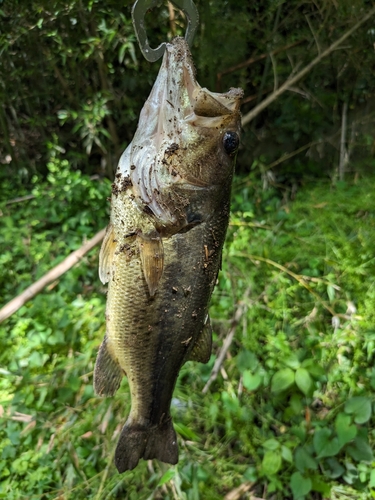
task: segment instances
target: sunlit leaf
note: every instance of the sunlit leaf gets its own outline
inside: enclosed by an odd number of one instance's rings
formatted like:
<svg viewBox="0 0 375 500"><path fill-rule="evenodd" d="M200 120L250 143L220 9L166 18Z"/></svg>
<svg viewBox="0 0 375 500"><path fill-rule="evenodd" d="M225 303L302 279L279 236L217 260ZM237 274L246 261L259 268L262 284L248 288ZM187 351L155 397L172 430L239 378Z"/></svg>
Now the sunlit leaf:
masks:
<svg viewBox="0 0 375 500"><path fill-rule="evenodd" d="M294 383L295 375L294 371L290 368L284 368L275 373L272 379L271 384L271 390L276 393L284 391Z"/></svg>

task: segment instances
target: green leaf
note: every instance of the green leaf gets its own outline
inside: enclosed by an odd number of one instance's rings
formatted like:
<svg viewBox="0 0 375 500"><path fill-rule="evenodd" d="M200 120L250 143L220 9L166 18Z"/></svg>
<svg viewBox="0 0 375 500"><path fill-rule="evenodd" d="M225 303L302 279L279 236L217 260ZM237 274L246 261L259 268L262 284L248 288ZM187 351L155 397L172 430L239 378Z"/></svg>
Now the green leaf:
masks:
<svg viewBox="0 0 375 500"><path fill-rule="evenodd" d="M295 377L295 382L298 388L306 395L308 395L311 391L313 383L308 371L304 368L299 368L296 370Z"/></svg>
<svg viewBox="0 0 375 500"><path fill-rule="evenodd" d="M331 438L331 430L326 428L316 430L314 435L313 442L314 448L316 452L318 458L329 457L334 456L340 451L341 447L337 437Z"/></svg>
<svg viewBox="0 0 375 500"><path fill-rule="evenodd" d="M253 371L255 370L259 363L259 362L255 354L248 350L244 349L242 350L241 350L236 358L236 363L239 370L242 374L246 369Z"/></svg>
<svg viewBox="0 0 375 500"><path fill-rule="evenodd" d="M331 492L331 486L322 480L321 476L312 476L312 490L317 492L322 493L323 497L326 498L330 498Z"/></svg>
<svg viewBox="0 0 375 500"><path fill-rule="evenodd" d="M29 366L34 368L41 367L42 367L48 358L48 355L43 354L38 351L35 351L31 353L31 354L28 361L29 361Z"/></svg>
<svg viewBox="0 0 375 500"><path fill-rule="evenodd" d="M335 290L333 286L331 285L327 285L327 293L330 301L332 302L334 300L335 296Z"/></svg>
<svg viewBox="0 0 375 500"><path fill-rule="evenodd" d="M375 469L372 469L370 476L369 487L371 488L375 488Z"/></svg>
<svg viewBox="0 0 375 500"><path fill-rule="evenodd" d="M371 462L373 459L373 453L367 439L361 436L357 436L355 439L353 444L349 445L346 449L349 455L355 460L359 462L362 461Z"/></svg>
<svg viewBox="0 0 375 500"><path fill-rule="evenodd" d="M295 370L300 367L300 362L296 354L291 354L291 355L284 359L283 360L286 366Z"/></svg>
<svg viewBox="0 0 375 500"><path fill-rule="evenodd" d="M340 445L342 446L350 442L356 437L357 433L357 429L355 425L351 425L351 417L343 413L339 413L336 418L335 424L335 428L337 433Z"/></svg>
<svg viewBox="0 0 375 500"><path fill-rule="evenodd" d="M70 376L68 382L69 387L75 392L81 387L82 383L81 379L79 377L75 376Z"/></svg>
<svg viewBox="0 0 375 500"><path fill-rule="evenodd" d="M296 393L298 392L292 394L289 404L292 411L295 415L300 415L303 409L303 402L300 393Z"/></svg>
<svg viewBox="0 0 375 500"><path fill-rule="evenodd" d="M343 478L348 484L352 484L357 481L359 475L358 470L352 463L348 462L347 461L345 465L346 467L346 471L344 475L343 474Z"/></svg>
<svg viewBox="0 0 375 500"><path fill-rule="evenodd" d="M362 424L366 422L370 419L372 411L371 406L371 399L364 397L353 397L346 402L344 409L346 413L354 415L354 422L358 424Z"/></svg>
<svg viewBox="0 0 375 500"><path fill-rule="evenodd" d="M326 373L324 369L321 365L317 364L315 360L310 358L305 360L304 360L301 366L307 369L309 373L312 377L318 378L326 376Z"/></svg>
<svg viewBox="0 0 375 500"><path fill-rule="evenodd" d="M306 449L305 447L298 447L295 452L295 460L296 468L302 473L309 469L311 469L315 470L319 467L316 461Z"/></svg>
<svg viewBox="0 0 375 500"><path fill-rule="evenodd" d="M288 447L283 445L281 448L281 452L282 458L286 461L290 463L293 463L293 456L291 451Z"/></svg>
<svg viewBox="0 0 375 500"><path fill-rule="evenodd" d="M329 466L329 470L325 469L327 470L324 471L327 476L333 479L340 477L345 471L344 467L340 464L336 458L328 458L327 461L327 465Z"/></svg>
<svg viewBox="0 0 375 500"><path fill-rule="evenodd" d="M280 446L279 442L275 439L272 438L267 440L261 445L266 449L275 451L273 450L280 448Z"/></svg>
<svg viewBox="0 0 375 500"><path fill-rule="evenodd" d="M291 477L290 484L294 499L298 499L308 494L311 490L312 486L312 482L310 478L306 478L299 472L295 472Z"/></svg>
<svg viewBox="0 0 375 500"><path fill-rule="evenodd" d="M272 475L276 474L279 470L281 466L282 462L281 454L274 451L268 450L264 455L262 462L262 466L263 470L266 475Z"/></svg>
<svg viewBox="0 0 375 500"><path fill-rule="evenodd" d="M284 391L294 383L295 375L293 370L289 368L285 368L280 370L274 374L272 378L271 385L271 391L277 393Z"/></svg>
<svg viewBox="0 0 375 500"><path fill-rule="evenodd" d="M243 477L248 481L253 482L257 481L258 477L258 473L256 467L252 466L249 466L244 473Z"/></svg>
<svg viewBox="0 0 375 500"><path fill-rule="evenodd" d="M175 468L171 468L167 470L160 479L157 486L159 487L170 481L172 479L173 479L176 474L176 470Z"/></svg>
<svg viewBox="0 0 375 500"><path fill-rule="evenodd" d="M199 436L191 429L180 422L174 424L175 429L178 434L180 434L183 438L195 441L199 441Z"/></svg>
<svg viewBox="0 0 375 500"><path fill-rule="evenodd" d="M262 377L260 374L256 373L257 374L252 374L250 370L245 370L243 374L243 384L245 388L249 391L253 391L257 389L260 385L262 381Z"/></svg>
<svg viewBox="0 0 375 500"><path fill-rule="evenodd" d="M126 44L122 44L120 47L118 56L118 60L121 65L124 59L125 54L127 47L127 45Z"/></svg>

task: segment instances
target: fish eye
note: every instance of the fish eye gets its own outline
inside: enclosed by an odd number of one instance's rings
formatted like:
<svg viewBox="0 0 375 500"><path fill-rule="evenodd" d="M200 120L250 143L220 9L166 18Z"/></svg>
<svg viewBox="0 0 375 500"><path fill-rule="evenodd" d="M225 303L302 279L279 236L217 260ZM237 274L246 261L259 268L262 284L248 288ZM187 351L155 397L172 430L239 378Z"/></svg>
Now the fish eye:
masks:
<svg viewBox="0 0 375 500"><path fill-rule="evenodd" d="M239 137L237 133L232 131L226 131L224 135L222 141L223 139L223 144L225 152L229 155L233 155L237 150L239 145Z"/></svg>

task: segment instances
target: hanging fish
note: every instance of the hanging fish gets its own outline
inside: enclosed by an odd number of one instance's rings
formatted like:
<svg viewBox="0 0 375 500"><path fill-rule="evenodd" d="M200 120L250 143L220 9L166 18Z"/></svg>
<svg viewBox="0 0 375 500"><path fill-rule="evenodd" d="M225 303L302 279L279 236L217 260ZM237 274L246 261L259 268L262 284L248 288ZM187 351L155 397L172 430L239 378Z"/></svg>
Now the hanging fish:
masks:
<svg viewBox="0 0 375 500"><path fill-rule="evenodd" d="M110 223L100 253L100 280L108 285L105 337L99 351L94 372L94 388L97 395L111 396L117 391L123 377L127 375L131 396L131 411L120 435L115 454L115 463L119 472L134 469L140 459L157 459L172 464L178 463L178 444L170 412L172 395L181 366L188 360L206 362L210 359L212 339L208 310L209 301L219 272L222 249L228 224L231 186L236 153L239 146L241 89L231 89L225 94L212 93L198 84L189 47L183 38L177 37L167 45L159 73L150 95L141 112L137 130L132 141L120 159L112 191Z"/></svg>

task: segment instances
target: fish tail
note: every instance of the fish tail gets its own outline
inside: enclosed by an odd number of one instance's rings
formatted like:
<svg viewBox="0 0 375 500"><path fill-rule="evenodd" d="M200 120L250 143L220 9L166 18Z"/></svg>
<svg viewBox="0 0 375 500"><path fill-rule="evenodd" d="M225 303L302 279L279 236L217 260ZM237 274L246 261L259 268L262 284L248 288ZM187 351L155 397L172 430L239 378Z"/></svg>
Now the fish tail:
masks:
<svg viewBox="0 0 375 500"><path fill-rule="evenodd" d="M153 459L157 459L163 462L169 463L175 465L178 461L178 447L176 434L172 423L172 419L170 418L157 427L149 427L126 423L121 432L115 453L115 465L120 473L134 469L141 458L146 460Z"/></svg>

